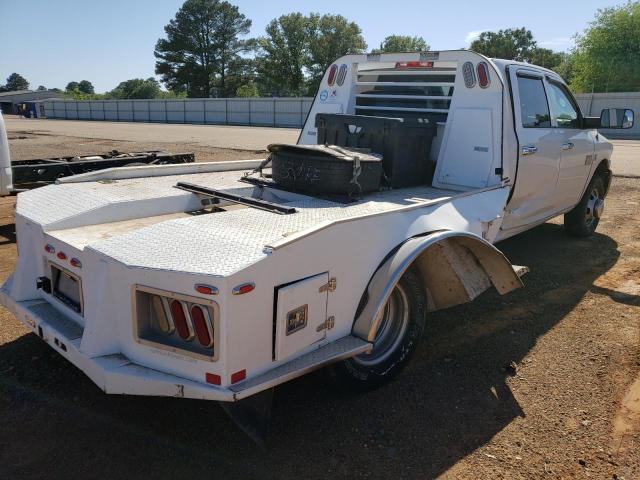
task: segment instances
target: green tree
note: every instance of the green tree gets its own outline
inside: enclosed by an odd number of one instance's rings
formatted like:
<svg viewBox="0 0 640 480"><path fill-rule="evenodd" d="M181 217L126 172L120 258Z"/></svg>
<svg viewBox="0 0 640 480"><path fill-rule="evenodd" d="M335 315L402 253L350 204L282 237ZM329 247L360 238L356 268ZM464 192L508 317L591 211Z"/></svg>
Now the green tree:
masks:
<svg viewBox="0 0 640 480"><path fill-rule="evenodd" d="M556 69L564 60L567 54L563 52L557 52L544 48L536 47L531 50L529 58L527 60L529 63L550 69Z"/></svg>
<svg viewBox="0 0 640 480"><path fill-rule="evenodd" d="M40 85L37 87L37 91L45 91L48 89L45 86L41 85Z"/></svg>
<svg viewBox="0 0 640 480"><path fill-rule="evenodd" d="M640 1L633 1L621 6L602 9L597 11L595 18L581 35L576 36L576 47L573 53L572 66L573 77L570 84L574 90L580 92L609 92L640 91Z"/></svg>
<svg viewBox="0 0 640 480"><path fill-rule="evenodd" d="M17 73L13 73L6 78L6 83L4 87L4 91L10 91L29 90L29 82L23 77Z"/></svg>
<svg viewBox="0 0 640 480"><path fill-rule="evenodd" d="M336 59L344 55L361 53L366 50L367 46L359 26L340 15L322 15L313 12L309 17L309 54L306 66L310 76L308 87L308 93L315 93L326 70Z"/></svg>
<svg viewBox="0 0 640 480"><path fill-rule="evenodd" d="M472 42L469 49L476 52L491 58L497 58L521 61L527 61L531 59L532 51L537 47L531 31L523 28L499 30L498 32L487 31L480 34L479 38Z"/></svg>
<svg viewBox="0 0 640 480"><path fill-rule="evenodd" d="M96 92L95 91L94 87L90 81L86 80L83 80L78 83L78 87L77 87L80 92L87 94L93 94Z"/></svg>
<svg viewBox="0 0 640 480"><path fill-rule="evenodd" d="M155 78L151 77L147 79L132 79L122 82L115 88L106 94L109 98L120 99L152 99L158 97L160 93L160 86L158 82Z"/></svg>
<svg viewBox="0 0 640 480"><path fill-rule="evenodd" d="M256 84L252 82L242 85L237 88L235 93L236 97L243 97L247 98L252 97L259 97L259 92L258 88Z"/></svg>
<svg viewBox="0 0 640 480"><path fill-rule="evenodd" d="M75 81L72 81L68 83L65 88L65 91L70 93L74 91L79 90L79 83Z"/></svg>
<svg viewBox="0 0 640 480"><path fill-rule="evenodd" d="M305 65L309 63L308 52L310 33L310 24L309 17L297 12L284 15L271 21L266 28L266 36L258 40L260 51L258 58L258 70L263 88L273 94L282 95L300 95L306 90L306 80L304 72Z"/></svg>
<svg viewBox="0 0 640 480"><path fill-rule="evenodd" d="M242 54L254 48L254 41L239 38L248 34L252 22L239 12L238 8L225 1L215 0L186 0L173 19L165 27L166 38L158 39L154 53L157 59L155 69L169 89L177 91L186 91L189 96L209 97L214 91L222 95L230 94L227 82L230 68L235 64Z"/></svg>
<svg viewBox="0 0 640 480"><path fill-rule="evenodd" d="M416 36L394 35L390 35L385 38L381 44L379 49L374 49L373 53L392 53L415 52L429 51L430 47L426 42L424 38Z"/></svg>

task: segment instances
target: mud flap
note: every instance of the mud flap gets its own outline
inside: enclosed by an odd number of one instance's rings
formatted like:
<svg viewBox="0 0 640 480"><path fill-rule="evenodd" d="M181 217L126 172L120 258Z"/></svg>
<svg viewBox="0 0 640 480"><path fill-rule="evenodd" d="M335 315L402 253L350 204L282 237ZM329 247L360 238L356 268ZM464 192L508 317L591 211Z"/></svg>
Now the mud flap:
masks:
<svg viewBox="0 0 640 480"><path fill-rule="evenodd" d="M219 402L222 408L238 427L244 431L252 440L264 449L271 415L274 388L270 388L259 393L235 402Z"/></svg>

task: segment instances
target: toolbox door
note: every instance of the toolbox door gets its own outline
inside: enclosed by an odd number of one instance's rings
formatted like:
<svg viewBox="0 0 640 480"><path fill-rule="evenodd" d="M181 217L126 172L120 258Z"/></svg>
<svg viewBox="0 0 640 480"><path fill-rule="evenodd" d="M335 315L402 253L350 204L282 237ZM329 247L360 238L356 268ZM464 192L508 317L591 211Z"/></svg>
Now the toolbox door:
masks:
<svg viewBox="0 0 640 480"><path fill-rule="evenodd" d="M292 356L312 344L324 339L326 335L328 287L329 273L323 273L277 288L277 305L275 319L274 360L279 361Z"/></svg>

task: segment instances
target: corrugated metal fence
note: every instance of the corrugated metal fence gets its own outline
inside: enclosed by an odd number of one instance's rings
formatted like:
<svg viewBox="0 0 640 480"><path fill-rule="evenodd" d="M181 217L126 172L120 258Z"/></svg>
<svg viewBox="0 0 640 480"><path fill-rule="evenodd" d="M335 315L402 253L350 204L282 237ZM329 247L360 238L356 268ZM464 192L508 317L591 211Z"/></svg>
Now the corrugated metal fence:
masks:
<svg viewBox="0 0 640 480"><path fill-rule="evenodd" d="M151 100L98 100L94 101L54 100L43 102L46 117L58 119L111 121L177 123L242 125L289 127L302 127L312 103L313 98L231 98L227 99L205 98L203 99Z"/></svg>
<svg viewBox="0 0 640 480"><path fill-rule="evenodd" d="M221 99L208 98L202 99L156 100L116 100L94 101L58 100L44 101L45 115L49 118L80 120L91 120L178 123L248 125L286 127L302 127L312 102L313 98L239 98ZM627 130L601 130L605 135L620 138L640 138L640 92L600 93L575 95L584 115L598 116L603 108L625 107L634 110L636 117L634 128Z"/></svg>

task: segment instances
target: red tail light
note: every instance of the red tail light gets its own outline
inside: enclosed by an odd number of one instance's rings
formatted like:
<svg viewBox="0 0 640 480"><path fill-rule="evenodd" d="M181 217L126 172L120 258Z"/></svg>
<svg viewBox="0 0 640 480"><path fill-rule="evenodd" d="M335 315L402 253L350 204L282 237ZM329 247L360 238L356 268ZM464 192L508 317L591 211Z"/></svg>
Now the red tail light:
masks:
<svg viewBox="0 0 640 480"><path fill-rule="evenodd" d="M489 86L490 82L488 66L486 62L481 62L476 66L478 77L478 82L481 88L486 88Z"/></svg>
<svg viewBox="0 0 640 480"><path fill-rule="evenodd" d="M68 257L67 256L64 252L60 252L57 254L57 258L63 260L64 260Z"/></svg>
<svg viewBox="0 0 640 480"><path fill-rule="evenodd" d="M72 258L70 261L70 264L75 267L78 268L82 268L82 264L80 260L76 258Z"/></svg>
<svg viewBox="0 0 640 480"><path fill-rule="evenodd" d="M52 245L48 244L46 245L45 245L44 249L46 252L51 254L55 253L55 249Z"/></svg>
<svg viewBox="0 0 640 480"><path fill-rule="evenodd" d="M217 385L221 385L221 379L220 375L208 373L206 373L205 376L205 381L210 384Z"/></svg>
<svg viewBox="0 0 640 480"><path fill-rule="evenodd" d="M330 69L329 71L328 80L328 85L330 86L334 85L335 82L338 69L337 65L333 64Z"/></svg>
<svg viewBox="0 0 640 480"><path fill-rule="evenodd" d="M246 369L244 369L239 371L232 374L231 377L231 383L233 384L241 381L245 379L246 379Z"/></svg>
<svg viewBox="0 0 640 480"><path fill-rule="evenodd" d="M217 287L209 285L203 284L196 284L194 287L196 291L202 294L211 295L217 295L218 291Z"/></svg>
<svg viewBox="0 0 640 480"><path fill-rule="evenodd" d="M200 344L206 348L210 348L213 343L213 335L211 323L207 313L198 305L193 305L191 309L191 316L196 335Z"/></svg>
<svg viewBox="0 0 640 480"><path fill-rule="evenodd" d="M396 69L423 68L433 68L435 62L431 61L426 62L416 61L409 61L407 62L397 62L395 66Z"/></svg>
<svg viewBox="0 0 640 480"><path fill-rule="evenodd" d="M189 340L193 339L194 335L192 327L189 321L186 316L184 308L182 302L177 300L173 300L170 305L171 312L177 333L184 340Z"/></svg>
<svg viewBox="0 0 640 480"><path fill-rule="evenodd" d="M253 283L245 283L234 287L232 291L233 295L240 295L248 293L254 290L255 288L255 284Z"/></svg>

